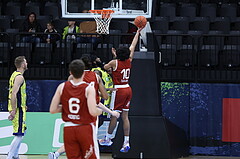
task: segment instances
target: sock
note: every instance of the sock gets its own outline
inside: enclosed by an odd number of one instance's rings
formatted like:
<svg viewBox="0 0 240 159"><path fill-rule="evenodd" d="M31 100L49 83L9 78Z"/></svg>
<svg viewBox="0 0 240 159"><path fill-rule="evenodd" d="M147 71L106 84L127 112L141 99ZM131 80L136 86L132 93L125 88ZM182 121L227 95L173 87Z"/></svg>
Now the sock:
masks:
<svg viewBox="0 0 240 159"><path fill-rule="evenodd" d="M127 142L129 143L129 136L124 136L124 143L128 143Z"/></svg>
<svg viewBox="0 0 240 159"><path fill-rule="evenodd" d="M59 157L60 156L59 152L54 152L56 157Z"/></svg>
<svg viewBox="0 0 240 159"><path fill-rule="evenodd" d="M112 134L107 133L106 136L107 139L112 139Z"/></svg>
<svg viewBox="0 0 240 159"><path fill-rule="evenodd" d="M15 136L11 144L10 149L8 154L7 159L12 159L14 157L18 157L18 153L20 146L23 136Z"/></svg>
<svg viewBox="0 0 240 159"><path fill-rule="evenodd" d="M15 152L14 155L15 158L18 158L18 154L21 143L22 142L19 142ZM22 136L22 138L23 138L23 137Z"/></svg>

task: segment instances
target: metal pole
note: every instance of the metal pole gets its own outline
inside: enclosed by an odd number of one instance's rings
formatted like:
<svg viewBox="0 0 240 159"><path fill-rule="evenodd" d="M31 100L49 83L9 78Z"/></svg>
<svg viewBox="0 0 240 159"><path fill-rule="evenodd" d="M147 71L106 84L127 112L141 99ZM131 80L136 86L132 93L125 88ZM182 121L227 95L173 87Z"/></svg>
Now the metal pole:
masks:
<svg viewBox="0 0 240 159"><path fill-rule="evenodd" d="M119 11L122 12L122 0L119 0Z"/></svg>

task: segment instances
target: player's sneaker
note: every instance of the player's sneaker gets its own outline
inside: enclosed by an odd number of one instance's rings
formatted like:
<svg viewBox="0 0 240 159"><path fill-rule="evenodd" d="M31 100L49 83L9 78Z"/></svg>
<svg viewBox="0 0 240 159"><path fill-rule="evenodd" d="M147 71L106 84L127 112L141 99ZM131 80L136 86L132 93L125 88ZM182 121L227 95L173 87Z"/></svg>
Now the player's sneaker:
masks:
<svg viewBox="0 0 240 159"><path fill-rule="evenodd" d="M57 158L55 152L49 152L48 157L48 159L58 159L58 156Z"/></svg>
<svg viewBox="0 0 240 159"><path fill-rule="evenodd" d="M21 159L18 157L12 157L12 159Z"/></svg>
<svg viewBox="0 0 240 159"><path fill-rule="evenodd" d="M104 139L100 139L99 142L100 145L105 146L111 146L113 142L112 142L110 138L107 138L105 135Z"/></svg>
<svg viewBox="0 0 240 159"><path fill-rule="evenodd" d="M127 153L130 149L130 145L128 141L126 144L125 142L120 150L120 152Z"/></svg>

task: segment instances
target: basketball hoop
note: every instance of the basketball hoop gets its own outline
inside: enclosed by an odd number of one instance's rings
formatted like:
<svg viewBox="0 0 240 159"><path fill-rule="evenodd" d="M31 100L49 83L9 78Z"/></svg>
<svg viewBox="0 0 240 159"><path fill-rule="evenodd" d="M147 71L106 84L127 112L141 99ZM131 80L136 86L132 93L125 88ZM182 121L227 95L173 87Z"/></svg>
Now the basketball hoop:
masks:
<svg viewBox="0 0 240 159"><path fill-rule="evenodd" d="M97 30L95 31L99 34L109 34L109 25L112 18L112 13L114 13L114 11L112 10L89 10L89 12L93 13L93 15L97 25Z"/></svg>

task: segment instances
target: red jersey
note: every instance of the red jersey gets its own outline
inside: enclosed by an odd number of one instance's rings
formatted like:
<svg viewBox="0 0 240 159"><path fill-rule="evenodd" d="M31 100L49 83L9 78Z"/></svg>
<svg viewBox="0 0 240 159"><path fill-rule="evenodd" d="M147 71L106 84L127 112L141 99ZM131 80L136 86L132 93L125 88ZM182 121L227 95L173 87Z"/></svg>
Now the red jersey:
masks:
<svg viewBox="0 0 240 159"><path fill-rule="evenodd" d="M85 74L83 80L84 81L88 83L94 82L94 87L96 91L96 103L99 104L100 100L100 96L98 91L99 89L99 85L97 77L97 74L95 72L88 70L83 71L85 72Z"/></svg>
<svg viewBox="0 0 240 159"><path fill-rule="evenodd" d="M88 124L92 123L96 121L96 117L93 117L89 112L87 102L86 93L86 89L88 86L88 84L84 82L82 82L78 84L75 85L70 82L72 81L66 81L62 91L61 100L60 98L62 105L62 117L63 121L67 122L71 122L75 124Z"/></svg>
<svg viewBox="0 0 240 159"><path fill-rule="evenodd" d="M115 85L123 85L128 84L128 82L130 75L131 63L130 59L128 59L124 61L116 60L116 66L115 71L114 69L112 73L113 79L114 86Z"/></svg>

